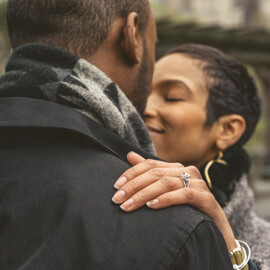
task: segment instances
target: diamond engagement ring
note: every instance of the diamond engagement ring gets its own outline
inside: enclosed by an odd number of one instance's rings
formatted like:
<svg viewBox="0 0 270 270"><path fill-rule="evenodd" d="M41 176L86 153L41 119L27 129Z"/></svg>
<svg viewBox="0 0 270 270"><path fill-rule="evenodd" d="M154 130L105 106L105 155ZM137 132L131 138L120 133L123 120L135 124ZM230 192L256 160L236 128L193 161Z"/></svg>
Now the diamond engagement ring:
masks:
<svg viewBox="0 0 270 270"><path fill-rule="evenodd" d="M185 173L179 176L183 182L184 183L184 187L189 187L190 185L190 179L191 175L186 172L183 172Z"/></svg>

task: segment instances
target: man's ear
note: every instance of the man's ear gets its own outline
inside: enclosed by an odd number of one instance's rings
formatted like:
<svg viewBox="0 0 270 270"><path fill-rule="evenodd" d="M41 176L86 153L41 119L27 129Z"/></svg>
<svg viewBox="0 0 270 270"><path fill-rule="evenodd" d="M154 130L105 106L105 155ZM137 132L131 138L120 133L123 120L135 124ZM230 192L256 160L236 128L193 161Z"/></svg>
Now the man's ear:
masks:
<svg viewBox="0 0 270 270"><path fill-rule="evenodd" d="M230 147L231 146L237 143L238 141L244 133L246 129L246 122L245 120L242 116L234 114L232 115L228 115L220 117L217 124L218 126L218 132L216 142L216 146L219 150L223 151Z"/></svg>
<svg viewBox="0 0 270 270"><path fill-rule="evenodd" d="M125 27L123 31L123 35L121 43L121 47L123 54L132 65L138 64L141 61L140 56L141 36L139 30L139 24L138 22L139 18L137 13L133 12L127 16L126 24Z"/></svg>

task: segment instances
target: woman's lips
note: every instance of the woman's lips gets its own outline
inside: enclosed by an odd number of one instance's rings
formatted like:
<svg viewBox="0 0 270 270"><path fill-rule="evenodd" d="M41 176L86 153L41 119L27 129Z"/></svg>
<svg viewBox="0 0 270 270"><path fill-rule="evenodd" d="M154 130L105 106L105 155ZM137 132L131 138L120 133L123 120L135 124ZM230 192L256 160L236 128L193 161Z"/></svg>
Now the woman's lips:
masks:
<svg viewBox="0 0 270 270"><path fill-rule="evenodd" d="M146 126L148 130L151 134L164 134L165 132L165 130L161 128L155 127L148 125L146 125Z"/></svg>

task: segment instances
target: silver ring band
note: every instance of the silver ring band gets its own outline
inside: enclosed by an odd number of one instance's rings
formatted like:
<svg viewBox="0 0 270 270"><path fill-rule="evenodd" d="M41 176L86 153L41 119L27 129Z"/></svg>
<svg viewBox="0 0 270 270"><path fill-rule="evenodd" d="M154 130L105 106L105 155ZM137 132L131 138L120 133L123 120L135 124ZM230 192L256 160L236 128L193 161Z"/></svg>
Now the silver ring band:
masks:
<svg viewBox="0 0 270 270"><path fill-rule="evenodd" d="M184 187L189 187L190 185L190 179L191 175L186 172L183 172L185 173L179 176L183 182L184 183Z"/></svg>

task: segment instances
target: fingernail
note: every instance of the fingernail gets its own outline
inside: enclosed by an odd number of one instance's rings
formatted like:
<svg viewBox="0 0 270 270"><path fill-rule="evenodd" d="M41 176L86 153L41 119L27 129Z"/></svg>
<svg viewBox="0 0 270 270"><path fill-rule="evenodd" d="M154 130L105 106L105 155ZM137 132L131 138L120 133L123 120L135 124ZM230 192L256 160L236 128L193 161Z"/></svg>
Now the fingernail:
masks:
<svg viewBox="0 0 270 270"><path fill-rule="evenodd" d="M130 151L127 155L127 156L131 154L132 154L136 153L134 151Z"/></svg>
<svg viewBox="0 0 270 270"><path fill-rule="evenodd" d="M128 200L123 204L119 207L123 210L126 210L131 207L134 203L134 199L130 199Z"/></svg>
<svg viewBox="0 0 270 270"><path fill-rule="evenodd" d="M150 208L155 206L159 204L159 200L158 199L154 199L156 200L153 200L149 202L146 203L146 205Z"/></svg>
<svg viewBox="0 0 270 270"><path fill-rule="evenodd" d="M127 178L125 177L120 177L116 182L114 186L117 190L118 189L122 187L127 181Z"/></svg>
<svg viewBox="0 0 270 270"><path fill-rule="evenodd" d="M124 198L126 194L125 191L121 190L122 191L119 191L113 196L112 201L115 203L120 203Z"/></svg>

